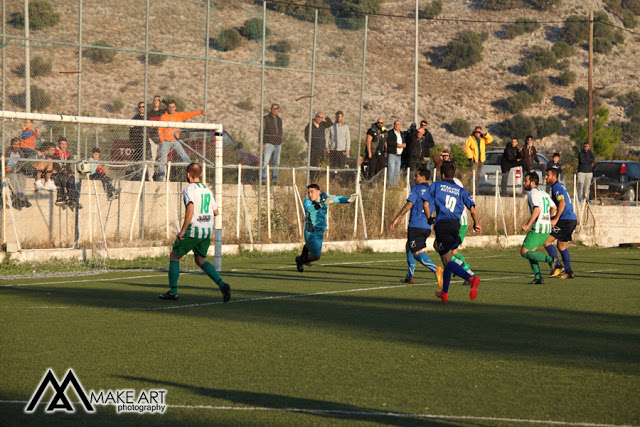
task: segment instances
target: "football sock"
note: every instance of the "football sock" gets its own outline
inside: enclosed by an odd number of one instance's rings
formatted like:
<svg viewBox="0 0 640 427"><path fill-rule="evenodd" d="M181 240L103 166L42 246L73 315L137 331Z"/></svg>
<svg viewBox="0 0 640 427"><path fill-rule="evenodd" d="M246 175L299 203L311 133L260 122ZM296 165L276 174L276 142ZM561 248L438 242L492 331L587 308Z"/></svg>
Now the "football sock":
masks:
<svg viewBox="0 0 640 427"><path fill-rule="evenodd" d="M454 261L450 261L445 267L445 271L448 270L452 273L466 280L467 280L473 276L466 271L465 271L463 267L459 265Z"/></svg>
<svg viewBox="0 0 640 427"><path fill-rule="evenodd" d="M442 291L446 293L448 293L451 277L451 272L446 266L443 272L443 284Z"/></svg>
<svg viewBox="0 0 640 427"><path fill-rule="evenodd" d="M529 251L524 254L524 258L525 258L529 260L534 260L538 262L547 262L547 263L552 261L552 257L548 256L536 251Z"/></svg>
<svg viewBox="0 0 640 427"><path fill-rule="evenodd" d="M460 253L456 253L458 254L453 255L453 259L457 264L462 266L464 270L468 272L469 274L474 275L474 274L463 255Z"/></svg>
<svg viewBox="0 0 640 427"><path fill-rule="evenodd" d="M535 279L539 279L542 277L540 273L539 263L536 261L532 259L529 260L533 273L534 271L534 275Z"/></svg>
<svg viewBox="0 0 640 427"><path fill-rule="evenodd" d="M174 294L177 293L177 288L180 271L180 265L179 261L170 261L169 272L168 274L169 278L170 292Z"/></svg>
<svg viewBox="0 0 640 427"><path fill-rule="evenodd" d="M563 263L566 270L572 270L571 265L569 249L565 249L561 251L560 251L562 258Z"/></svg>
<svg viewBox="0 0 640 427"><path fill-rule="evenodd" d="M301 256L302 258L306 258L307 254L308 256L309 251L308 247L305 245L304 244Z"/></svg>
<svg viewBox="0 0 640 427"><path fill-rule="evenodd" d="M222 279L215 268L210 262L206 261L206 262L202 264L201 269L221 288L224 283Z"/></svg>
<svg viewBox="0 0 640 427"><path fill-rule="evenodd" d="M554 245L552 244L548 245L550 246L545 247L550 257L558 257L558 254L556 249Z"/></svg>
<svg viewBox="0 0 640 427"><path fill-rule="evenodd" d="M429 256L422 252L417 255L416 259L423 265L429 269L430 271L434 272L436 271L436 267L429 257Z"/></svg>
<svg viewBox="0 0 640 427"><path fill-rule="evenodd" d="M407 257L408 271L406 277L408 278L412 278L414 274L416 262L416 260L411 251L407 251Z"/></svg>

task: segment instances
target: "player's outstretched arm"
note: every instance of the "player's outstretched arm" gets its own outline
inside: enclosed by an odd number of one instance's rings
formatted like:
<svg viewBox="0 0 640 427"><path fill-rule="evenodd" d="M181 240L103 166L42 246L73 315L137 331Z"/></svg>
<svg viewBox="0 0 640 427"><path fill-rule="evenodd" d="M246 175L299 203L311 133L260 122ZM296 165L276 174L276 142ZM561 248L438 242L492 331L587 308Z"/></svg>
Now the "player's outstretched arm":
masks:
<svg viewBox="0 0 640 427"><path fill-rule="evenodd" d="M327 205L335 203L349 203L350 199L343 196L331 196L325 200L323 204Z"/></svg>
<svg viewBox="0 0 640 427"><path fill-rule="evenodd" d="M469 209L471 215L474 222L473 229L475 232L480 233L482 232L482 229L479 223L477 212L475 205L474 205Z"/></svg>

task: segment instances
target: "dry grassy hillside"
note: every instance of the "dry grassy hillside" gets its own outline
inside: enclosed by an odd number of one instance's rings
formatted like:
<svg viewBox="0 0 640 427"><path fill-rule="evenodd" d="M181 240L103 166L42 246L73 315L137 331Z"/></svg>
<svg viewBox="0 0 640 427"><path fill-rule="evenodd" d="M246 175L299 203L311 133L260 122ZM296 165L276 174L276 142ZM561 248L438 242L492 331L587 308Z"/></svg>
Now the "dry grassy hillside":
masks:
<svg viewBox="0 0 640 427"><path fill-rule="evenodd" d="M482 11L477 0L445 0L441 18L512 21L523 16L554 24L544 24L538 31L509 40L504 37L505 23L469 23L446 21L419 21L419 118L427 118L437 143L447 144L461 140L446 129L456 117L487 128L511 116L500 107L499 101L514 93L513 88L527 79L513 70L533 44L549 47L557 40L562 21L567 16L605 9L600 0L563 1L562 7L552 12L540 12L528 7L504 12ZM260 44L244 39L240 48L228 53L206 48L206 3L200 0L170 1L154 0L151 4L149 49L181 56L168 58L162 65L149 65L148 98L157 93L182 99L189 109L202 109L205 103L204 55L216 60L210 63L206 105L208 120L222 123L231 131L255 147L260 117ZM342 109L355 137L358 126L362 61L363 32L338 29L335 24L320 24L317 35L316 70L352 74L348 76L317 74L314 83L314 98L295 101L310 92L313 33L313 24L269 10L267 21L271 31L267 47L285 39L292 44L290 68L265 71L265 104L279 101L285 126L300 138L312 108L330 114ZM81 90L81 114L130 118L136 103L144 97L144 63L140 55L145 46L145 2L84 0L82 38L85 44L105 39L110 45L135 51L119 53L112 64L95 64L86 58L82 59ZM389 123L396 117L408 125L413 119L414 21L408 18L416 6L412 0L385 1L382 13L406 17L372 17L369 24L362 132L380 115ZM32 83L45 88L54 100L45 113L78 114L78 75L59 72L78 70L78 53L75 47L34 42L30 54L53 62L53 74L34 78ZM638 88L637 65L640 47L638 36L625 32L624 47L606 55L596 54L595 86L616 84L615 94L623 94ZM467 69L452 72L438 67L437 52L463 30L486 31L490 36L484 44L483 61ZM527 115L556 116L566 120L576 86L587 86L587 51L580 47L569 61L578 78L570 87L552 84L544 100L525 111ZM240 27L247 18L262 16L262 9L251 2L237 1L215 1L211 13L210 37L216 37L221 28ZM55 27L31 33L34 38L71 42L78 40L78 8L76 3L64 0L49 0L63 17ZM7 100L24 90L24 81L12 71L24 61L24 51L18 40L10 40L5 50ZM566 136L552 136L539 144L549 148L568 147L571 140ZM612 97L607 102L613 119L624 119L624 112ZM8 16L22 8L22 0L7 1ZM552 68L538 74L557 78L559 70ZM22 30L7 25L8 34L20 36ZM113 111L112 106L116 99L125 105L120 111ZM622 26L620 18L610 12L609 17L614 24ZM275 53L267 48L267 60L273 60ZM6 109L17 109L9 100Z"/></svg>

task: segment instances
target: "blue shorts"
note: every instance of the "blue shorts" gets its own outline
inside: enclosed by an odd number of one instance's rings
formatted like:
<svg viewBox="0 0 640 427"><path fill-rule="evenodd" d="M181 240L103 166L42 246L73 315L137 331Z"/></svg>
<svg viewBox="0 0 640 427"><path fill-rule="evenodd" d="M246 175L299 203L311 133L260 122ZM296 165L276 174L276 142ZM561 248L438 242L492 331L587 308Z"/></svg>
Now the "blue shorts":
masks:
<svg viewBox="0 0 640 427"><path fill-rule="evenodd" d="M435 226L435 234L438 245L436 249L439 254L443 255L452 250L457 248L462 242L459 234L460 230L460 224L459 220L440 220Z"/></svg>
<svg viewBox="0 0 640 427"><path fill-rule="evenodd" d="M320 257L321 255L323 241L324 233L320 234L312 233L305 232L305 241L311 255L316 257Z"/></svg>
<svg viewBox="0 0 640 427"><path fill-rule="evenodd" d="M406 249L407 252L411 252L415 253L420 251L426 247L426 241L431 233L431 229L427 229L412 227L408 227Z"/></svg>

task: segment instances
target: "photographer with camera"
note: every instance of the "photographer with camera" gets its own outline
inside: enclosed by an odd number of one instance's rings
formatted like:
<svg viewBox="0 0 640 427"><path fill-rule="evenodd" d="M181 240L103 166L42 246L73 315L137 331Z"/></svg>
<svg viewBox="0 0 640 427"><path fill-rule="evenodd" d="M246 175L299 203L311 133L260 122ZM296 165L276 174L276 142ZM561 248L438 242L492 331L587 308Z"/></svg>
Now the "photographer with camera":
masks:
<svg viewBox="0 0 640 427"><path fill-rule="evenodd" d="M486 159L485 152L486 154L486 145L491 144L493 139L488 132L483 132L481 126L476 126L471 136L467 138L463 148L463 150L470 162L471 171L475 171L475 186L478 187L478 182L483 164Z"/></svg>

